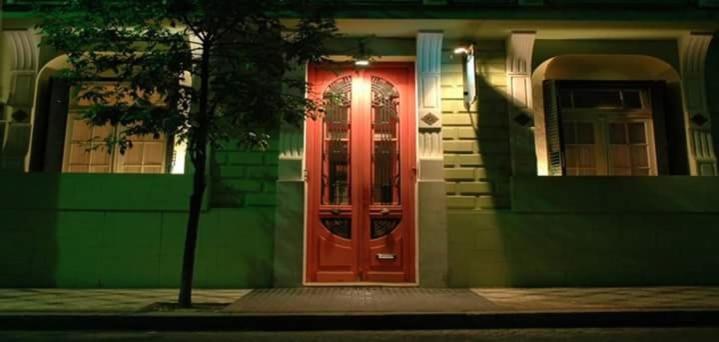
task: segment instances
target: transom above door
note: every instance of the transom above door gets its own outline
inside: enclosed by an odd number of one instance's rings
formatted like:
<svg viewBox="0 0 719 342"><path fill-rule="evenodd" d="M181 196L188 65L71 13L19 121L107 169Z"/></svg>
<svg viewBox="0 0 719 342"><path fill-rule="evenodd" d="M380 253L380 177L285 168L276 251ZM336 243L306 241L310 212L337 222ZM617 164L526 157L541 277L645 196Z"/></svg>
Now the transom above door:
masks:
<svg viewBox="0 0 719 342"><path fill-rule="evenodd" d="M312 283L372 282L411 283L415 281L414 195L415 173L414 69L412 63L383 63L366 69L337 71L336 67L325 65L310 65L309 79L315 98L323 102L325 110L321 116L307 122L307 168L308 198L306 260L306 281Z"/></svg>

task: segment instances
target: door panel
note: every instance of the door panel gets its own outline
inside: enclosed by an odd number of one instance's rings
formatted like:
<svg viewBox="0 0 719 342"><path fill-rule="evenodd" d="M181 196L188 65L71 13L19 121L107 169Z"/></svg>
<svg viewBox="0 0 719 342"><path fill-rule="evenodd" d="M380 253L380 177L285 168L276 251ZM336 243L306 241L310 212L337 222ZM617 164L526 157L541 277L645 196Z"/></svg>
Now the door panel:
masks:
<svg viewBox="0 0 719 342"><path fill-rule="evenodd" d="M415 282L414 247L415 127L414 110L414 69L412 63L382 63L368 69L340 71L321 65L310 66L309 77L315 91L315 99L325 102L325 112L318 118L307 121L308 220L307 247L307 282Z"/></svg>

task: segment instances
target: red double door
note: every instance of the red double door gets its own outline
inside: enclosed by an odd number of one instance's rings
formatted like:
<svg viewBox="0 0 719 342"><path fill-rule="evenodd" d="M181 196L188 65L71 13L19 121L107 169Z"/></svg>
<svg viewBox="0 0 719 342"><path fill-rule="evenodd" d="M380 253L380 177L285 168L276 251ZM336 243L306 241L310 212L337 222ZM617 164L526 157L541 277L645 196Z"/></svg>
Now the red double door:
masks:
<svg viewBox="0 0 719 342"><path fill-rule="evenodd" d="M412 63L379 63L369 68L340 70L326 65L313 65L308 69L314 97L325 102L324 113L314 120L307 120L308 222L306 252L306 281L310 283L368 282L415 283L415 227L414 223L415 159L414 67Z"/></svg>

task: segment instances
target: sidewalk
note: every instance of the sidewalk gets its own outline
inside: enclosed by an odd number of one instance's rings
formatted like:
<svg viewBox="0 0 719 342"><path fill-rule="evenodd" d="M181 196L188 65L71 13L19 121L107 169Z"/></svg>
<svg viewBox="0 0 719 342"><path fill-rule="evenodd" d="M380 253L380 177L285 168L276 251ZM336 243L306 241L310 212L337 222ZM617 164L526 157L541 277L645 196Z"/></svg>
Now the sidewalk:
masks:
<svg viewBox="0 0 719 342"><path fill-rule="evenodd" d="M291 289L224 290L194 290L194 304L213 304L214 310L149 311L151 305L176 301L177 290L169 289L100 290L28 289L0 289L0 330L21 329L75 329L224 330L347 330L489 328L648 326L719 326L719 287L588 288L494 289L443 289L352 287L311 287Z"/></svg>

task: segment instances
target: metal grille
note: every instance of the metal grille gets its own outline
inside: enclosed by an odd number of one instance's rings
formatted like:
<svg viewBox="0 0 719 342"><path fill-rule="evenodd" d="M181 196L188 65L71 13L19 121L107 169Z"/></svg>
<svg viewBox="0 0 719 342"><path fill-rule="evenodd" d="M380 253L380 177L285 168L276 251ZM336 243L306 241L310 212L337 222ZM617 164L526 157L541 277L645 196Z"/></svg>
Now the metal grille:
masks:
<svg viewBox="0 0 719 342"><path fill-rule="evenodd" d="M325 92L323 96L325 102L324 133L322 184L323 189L322 204L350 204L350 198L350 142L352 87L352 79L350 75L334 81Z"/></svg>
<svg viewBox="0 0 719 342"><path fill-rule="evenodd" d="M322 219L322 224L333 234L342 237L346 239L351 239L351 220L347 218L328 218L326 219Z"/></svg>
<svg viewBox="0 0 719 342"><path fill-rule="evenodd" d="M371 237L373 239L377 239L385 236L391 234L398 226L401 219L395 218L389 219L376 219L372 220Z"/></svg>
<svg viewBox="0 0 719 342"><path fill-rule="evenodd" d="M399 92L390 82L378 77L371 77L372 97L373 125L373 203L399 203L400 170L399 165Z"/></svg>

